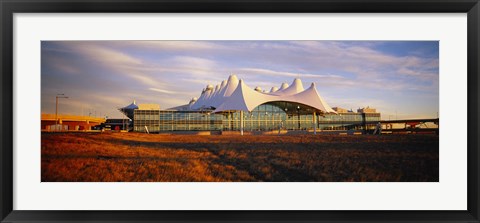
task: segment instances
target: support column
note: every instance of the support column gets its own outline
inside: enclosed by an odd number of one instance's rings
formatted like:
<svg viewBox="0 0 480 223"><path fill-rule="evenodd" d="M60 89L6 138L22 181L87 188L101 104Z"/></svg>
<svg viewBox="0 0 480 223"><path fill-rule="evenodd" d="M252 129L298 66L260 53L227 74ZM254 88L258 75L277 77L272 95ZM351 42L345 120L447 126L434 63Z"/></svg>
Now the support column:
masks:
<svg viewBox="0 0 480 223"><path fill-rule="evenodd" d="M240 114L240 132L243 137L244 123L244 113L241 109Z"/></svg>
<svg viewBox="0 0 480 223"><path fill-rule="evenodd" d="M313 114L313 118L314 130L314 135L316 135L317 125L316 117L316 113L314 110Z"/></svg>
<svg viewBox="0 0 480 223"><path fill-rule="evenodd" d="M56 96L56 103L55 118L55 130L53 131L59 131L57 130L58 124L58 96Z"/></svg>

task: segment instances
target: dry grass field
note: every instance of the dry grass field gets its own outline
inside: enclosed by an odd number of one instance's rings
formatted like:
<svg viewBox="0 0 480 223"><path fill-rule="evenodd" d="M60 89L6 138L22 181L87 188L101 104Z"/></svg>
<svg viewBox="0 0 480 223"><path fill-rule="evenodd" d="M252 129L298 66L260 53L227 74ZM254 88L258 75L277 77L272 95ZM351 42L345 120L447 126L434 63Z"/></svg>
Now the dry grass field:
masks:
<svg viewBox="0 0 480 223"><path fill-rule="evenodd" d="M91 182L129 181L150 182L210 182L223 181L246 182L258 181L291 182L316 182L370 181L396 182L439 181L439 139L437 135L383 135L379 136L369 135L300 135L224 136L166 135L135 133L42 133L41 148L41 177L43 182L70 182L74 181Z"/></svg>

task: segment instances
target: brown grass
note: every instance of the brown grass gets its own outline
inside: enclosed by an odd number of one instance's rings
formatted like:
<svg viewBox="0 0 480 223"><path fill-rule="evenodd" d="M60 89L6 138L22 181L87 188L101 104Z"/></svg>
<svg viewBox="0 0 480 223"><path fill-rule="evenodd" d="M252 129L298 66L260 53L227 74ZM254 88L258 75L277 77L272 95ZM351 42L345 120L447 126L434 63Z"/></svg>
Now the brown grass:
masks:
<svg viewBox="0 0 480 223"><path fill-rule="evenodd" d="M340 136L335 135L229 136L164 135L136 133L42 133L41 150L41 174L43 182L62 181L106 182L115 181L165 182L258 181L290 182L323 181L337 182L342 181L439 181L439 140L437 135L384 135L380 136L364 135Z"/></svg>

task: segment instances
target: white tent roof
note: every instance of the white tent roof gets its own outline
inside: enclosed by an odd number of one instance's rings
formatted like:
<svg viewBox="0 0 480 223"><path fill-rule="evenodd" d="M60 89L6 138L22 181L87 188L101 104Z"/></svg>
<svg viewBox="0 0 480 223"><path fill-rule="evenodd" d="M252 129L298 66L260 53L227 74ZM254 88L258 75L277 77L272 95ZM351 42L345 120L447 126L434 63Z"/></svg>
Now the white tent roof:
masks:
<svg viewBox="0 0 480 223"><path fill-rule="evenodd" d="M287 88L288 88L289 84L288 86L288 83L282 83L280 89L278 90L283 90Z"/></svg>
<svg viewBox="0 0 480 223"><path fill-rule="evenodd" d="M284 101L298 103L306 105L327 113L336 113L323 99L318 92L314 83L307 89L305 90L300 79L296 78L290 86L284 82L279 89L275 87L267 93L254 90L246 85L243 81L238 79L235 75L230 75L228 81L224 81L214 89L212 85L208 85L196 102L191 105L191 109L195 110L207 108L215 108L214 112L233 110L251 111L258 106L269 102L280 101Z"/></svg>
<svg viewBox="0 0 480 223"><path fill-rule="evenodd" d="M195 104L192 105L192 109L198 109L205 108L216 107L223 103L224 100L229 97L234 92L238 85L239 81L236 75L230 75L227 81L223 81L219 88L215 92L209 91L208 90L208 86L212 86L211 88L213 89L213 85L207 85L207 89L204 94L203 92L202 94Z"/></svg>
<svg viewBox="0 0 480 223"><path fill-rule="evenodd" d="M288 87L285 87L289 85L287 84L282 84L281 89L275 92L274 95L290 95L299 93L303 91L304 91L303 85L300 79L296 78L295 78L292 84ZM282 89L283 88L285 89Z"/></svg>
<svg viewBox="0 0 480 223"><path fill-rule="evenodd" d="M219 106L213 112L218 112L232 110L240 110L249 112L258 106L269 102L280 101L294 102L306 105L327 113L336 113L322 98L319 94L314 83L309 88L304 91L299 78L291 85L295 87L289 89L302 89L302 92L294 93L287 95L278 95L261 93L249 88L241 79L239 85L233 94Z"/></svg>

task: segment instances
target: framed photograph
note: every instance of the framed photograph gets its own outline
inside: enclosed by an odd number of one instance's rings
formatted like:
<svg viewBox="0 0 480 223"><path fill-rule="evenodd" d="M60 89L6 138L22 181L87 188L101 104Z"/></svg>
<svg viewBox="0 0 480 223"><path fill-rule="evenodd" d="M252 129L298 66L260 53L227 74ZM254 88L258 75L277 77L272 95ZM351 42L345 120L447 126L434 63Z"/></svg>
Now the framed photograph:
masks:
<svg viewBox="0 0 480 223"><path fill-rule="evenodd" d="M1 33L2 100L0 185L1 189L0 218L2 222L115 222L119 221L186 222L275 222L346 222L385 221L416 222L420 221L479 222L478 109L479 83L479 0L453 1L321 1L177 1L39 1L1 1L2 20Z"/></svg>

